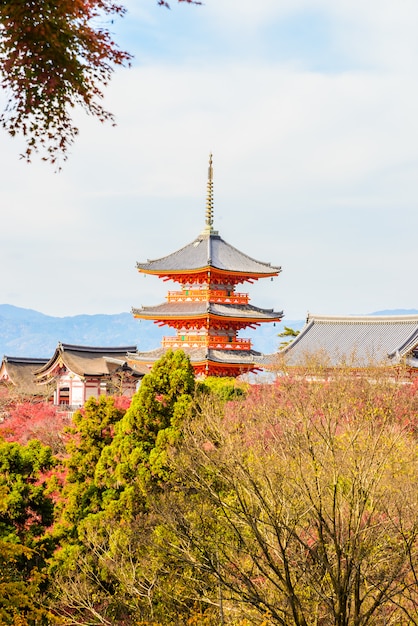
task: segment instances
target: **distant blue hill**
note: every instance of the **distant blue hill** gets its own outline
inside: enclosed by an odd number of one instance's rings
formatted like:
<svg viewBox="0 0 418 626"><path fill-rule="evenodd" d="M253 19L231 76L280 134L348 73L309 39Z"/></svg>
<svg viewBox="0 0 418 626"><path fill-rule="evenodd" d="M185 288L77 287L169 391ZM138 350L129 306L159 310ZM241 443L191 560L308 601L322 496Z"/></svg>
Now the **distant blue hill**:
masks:
<svg viewBox="0 0 418 626"><path fill-rule="evenodd" d="M142 351L150 350L159 346L163 335L174 335L173 329L159 327L152 322L134 319L130 313L85 315L62 317L49 316L31 309L22 308L3 303L0 307L0 359L3 355L14 356L49 358L53 353L59 341L72 344L100 346L135 345ZM298 331L304 326L305 320L290 320L284 319L281 323L260 325L256 330L248 329L241 332L239 336L252 338L254 349L264 353L271 353L277 350L281 341L278 335L286 325ZM417 314L418 310L397 309L372 313L372 315Z"/></svg>
<svg viewBox="0 0 418 626"><path fill-rule="evenodd" d="M393 310L386 310L378 311L370 314L373 315L379 316L382 315L414 315L418 314L418 310L416 309L397 309Z"/></svg>
<svg viewBox="0 0 418 626"><path fill-rule="evenodd" d="M148 350L155 347L160 343L163 331L151 322L135 320L130 313L123 313L111 315L98 314L94 315L81 315L65 317L55 317L46 315L30 309L26 309L5 304L0 306L0 355L35 357L48 357L52 355L59 341L72 344L101 346L136 345L142 350Z"/></svg>
<svg viewBox="0 0 418 626"><path fill-rule="evenodd" d="M59 341L72 344L101 346L136 345L140 351L150 350L159 346L163 335L174 335L174 330L169 328L160 328L152 322L134 319L131 313L83 315L60 317L49 316L31 309L22 308L3 303L0 307L0 356L48 357L52 355ZM248 329L241 332L241 336L252 338L254 349L270 353L278 349L280 340L277 336L284 326L283 322L274 326L270 324L261 325L257 330ZM286 325L298 329L302 327L304 322L300 320L286 320Z"/></svg>

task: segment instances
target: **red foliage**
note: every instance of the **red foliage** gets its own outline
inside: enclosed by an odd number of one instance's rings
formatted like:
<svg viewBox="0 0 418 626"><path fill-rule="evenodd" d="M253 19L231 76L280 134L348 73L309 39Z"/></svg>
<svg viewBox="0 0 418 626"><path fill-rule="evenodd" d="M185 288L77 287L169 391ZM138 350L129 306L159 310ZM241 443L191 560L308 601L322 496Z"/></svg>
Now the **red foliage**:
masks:
<svg viewBox="0 0 418 626"><path fill-rule="evenodd" d="M130 406L131 402L132 399L125 396L114 396L114 405L117 409L126 411Z"/></svg>
<svg viewBox="0 0 418 626"><path fill-rule="evenodd" d="M59 412L57 407L45 402L15 401L13 405L8 408L8 415L0 425L0 435L7 441L14 441L23 444L27 443L30 439L38 439L45 445L49 445L52 449L54 453L58 454L64 452L64 440L63 429L70 423L66 413Z"/></svg>
<svg viewBox="0 0 418 626"><path fill-rule="evenodd" d="M386 376L384 372L372 372L371 377L358 375L352 372L343 372L332 377L311 379L290 374L271 385L251 386L244 400L230 402L226 409L225 425L232 430L242 430L248 445L262 438L266 445L270 439L279 436L281 428L287 420L291 420L294 428L302 427L304 420L308 420L310 424L324 427L331 424L336 434L346 425L355 424L357 420L368 420L378 426L388 423L405 432L418 433L418 382L403 378L395 379ZM281 419L273 419L269 427L260 432L259 427L259 416L268 414Z"/></svg>
<svg viewBox="0 0 418 626"><path fill-rule="evenodd" d="M49 470L42 472L40 475L38 484L46 483L48 486L48 495L55 504L62 501L62 490L68 474L68 470L63 464L59 464Z"/></svg>

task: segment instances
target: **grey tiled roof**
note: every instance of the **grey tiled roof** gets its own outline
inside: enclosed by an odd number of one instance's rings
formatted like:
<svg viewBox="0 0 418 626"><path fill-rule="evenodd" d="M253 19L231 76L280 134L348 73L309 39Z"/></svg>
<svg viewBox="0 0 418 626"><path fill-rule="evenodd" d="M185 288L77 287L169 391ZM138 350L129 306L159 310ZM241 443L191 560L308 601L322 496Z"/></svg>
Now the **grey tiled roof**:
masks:
<svg viewBox="0 0 418 626"><path fill-rule="evenodd" d="M128 352L134 352L137 346L105 347L82 346L59 343L52 357L44 366L39 368L36 372L37 376L40 377L53 367L58 360L61 360L70 371L78 375L99 376L109 374L126 361L126 356Z"/></svg>
<svg viewBox="0 0 418 626"><path fill-rule="evenodd" d="M28 365L39 366L46 363L48 360L47 358L43 358L21 357L16 357L4 355L3 360L9 364L24 365Z"/></svg>
<svg viewBox="0 0 418 626"><path fill-rule="evenodd" d="M68 352L86 353L103 355L125 354L128 352L136 349L136 346L129 345L127 346L105 347L90 346L86 346L73 344L69 344L60 342L59 345L63 352Z"/></svg>
<svg viewBox="0 0 418 626"><path fill-rule="evenodd" d="M418 315L394 316L348 316L344 317L309 315L305 326L295 340L279 353L286 357L286 362L292 365L302 363L309 355L323 353L332 365L339 365L343 360L353 365L363 366L373 363L396 363L402 357L408 354L418 343Z"/></svg>
<svg viewBox="0 0 418 626"><path fill-rule="evenodd" d="M272 309L264 309L247 304L240 305L211 303L203 302L165 302L159 305L143 307L139 309L132 308L132 313L143 318L152 319L176 319L180 317L188 317L192 318L204 315L208 313L214 316L225 318L231 317L243 319L265 321L279 321L283 316L283 312L277 312Z"/></svg>
<svg viewBox="0 0 418 626"><path fill-rule="evenodd" d="M10 380L19 392L30 395L39 395L41 391L34 381L34 372L47 363L48 359L20 357L4 356L1 368L2 376L7 375Z"/></svg>
<svg viewBox="0 0 418 626"><path fill-rule="evenodd" d="M224 241L219 235L211 233L205 233L200 235L192 242L175 252L159 259L138 262L136 266L139 270L170 274L178 271L197 270L210 267L229 272L246 273L264 275L275 275L280 272L281 268L252 258Z"/></svg>
<svg viewBox="0 0 418 626"><path fill-rule="evenodd" d="M230 355L227 351L217 350L208 350L210 360L221 363L244 364L251 364L258 365L261 357L261 353L253 350L246 351L234 352Z"/></svg>
<svg viewBox="0 0 418 626"><path fill-rule="evenodd" d="M189 356L192 363L208 360L219 363L226 364L258 365L262 356L259 352L253 350L236 352L232 351L215 350L204 348L191 348L185 347L181 349ZM138 352L134 354L129 354L128 358L133 361L136 360L149 363L158 360L168 351L162 347L154 350L146 352Z"/></svg>

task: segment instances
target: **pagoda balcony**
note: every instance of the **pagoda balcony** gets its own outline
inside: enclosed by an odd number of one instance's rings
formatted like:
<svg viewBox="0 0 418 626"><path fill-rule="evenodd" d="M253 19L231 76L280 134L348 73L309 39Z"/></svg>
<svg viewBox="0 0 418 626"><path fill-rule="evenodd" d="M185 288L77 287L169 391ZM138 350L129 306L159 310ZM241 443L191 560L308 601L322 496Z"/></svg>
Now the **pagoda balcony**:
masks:
<svg viewBox="0 0 418 626"><path fill-rule="evenodd" d="M162 347L168 349L182 349L183 347L194 348L202 348L226 350L243 351L251 350L251 340L243 338L235 338L231 341L227 336L201 335L178 335L180 336L168 337L163 337L162 343Z"/></svg>
<svg viewBox="0 0 418 626"><path fill-rule="evenodd" d="M190 290L174 291L169 291L167 297L168 302L188 302L192 301L199 302L206 302L226 304L248 304L249 300L249 295L246 293L240 293L232 291L222 290L200 289L188 289Z"/></svg>

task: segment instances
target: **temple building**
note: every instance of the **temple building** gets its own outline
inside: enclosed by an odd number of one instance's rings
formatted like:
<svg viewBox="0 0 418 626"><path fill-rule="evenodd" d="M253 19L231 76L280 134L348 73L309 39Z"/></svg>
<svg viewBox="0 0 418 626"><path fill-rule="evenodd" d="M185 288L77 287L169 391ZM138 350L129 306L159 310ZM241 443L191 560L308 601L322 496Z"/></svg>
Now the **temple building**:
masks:
<svg viewBox="0 0 418 626"><path fill-rule="evenodd" d="M139 273L155 275L165 281L170 280L180 285L180 289L169 291L165 302L158 305L131 309L134 317L147 320L176 329L176 335L164 337L160 348L149 352L139 352L128 356L134 361L151 365L169 349L182 349L189 355L197 376L234 376L259 370L261 354L252 349L251 339L238 337L239 331L248 327L254 328L263 323L280 321L284 313L270 309L264 309L251 305L248 293L237 291L237 286L246 283L252 283L262 278L277 277L281 268L254 259L225 242L213 226L213 171L211 154L209 164L207 191L206 222L203 231L189 244L163 258L136 263Z"/></svg>
<svg viewBox="0 0 418 626"><path fill-rule="evenodd" d="M142 377L149 371L147 367L137 363L130 365L127 361L127 354L136 350L136 346L108 347L97 347L66 344L60 342L51 358L36 369L33 375L38 390L42 390L52 396L54 405L65 405L75 408L81 407L91 396L97 398L102 395L120 395L130 397L134 394Z"/></svg>
<svg viewBox="0 0 418 626"><path fill-rule="evenodd" d="M323 358L325 364L331 367L347 366L358 368L369 367L375 365L387 367L402 365L406 367L410 374L418 374L418 314L413 315L367 316L341 316L309 315L305 325L298 336L279 353L289 367L309 364L310 358ZM277 361L277 355L271 355L270 363Z"/></svg>

